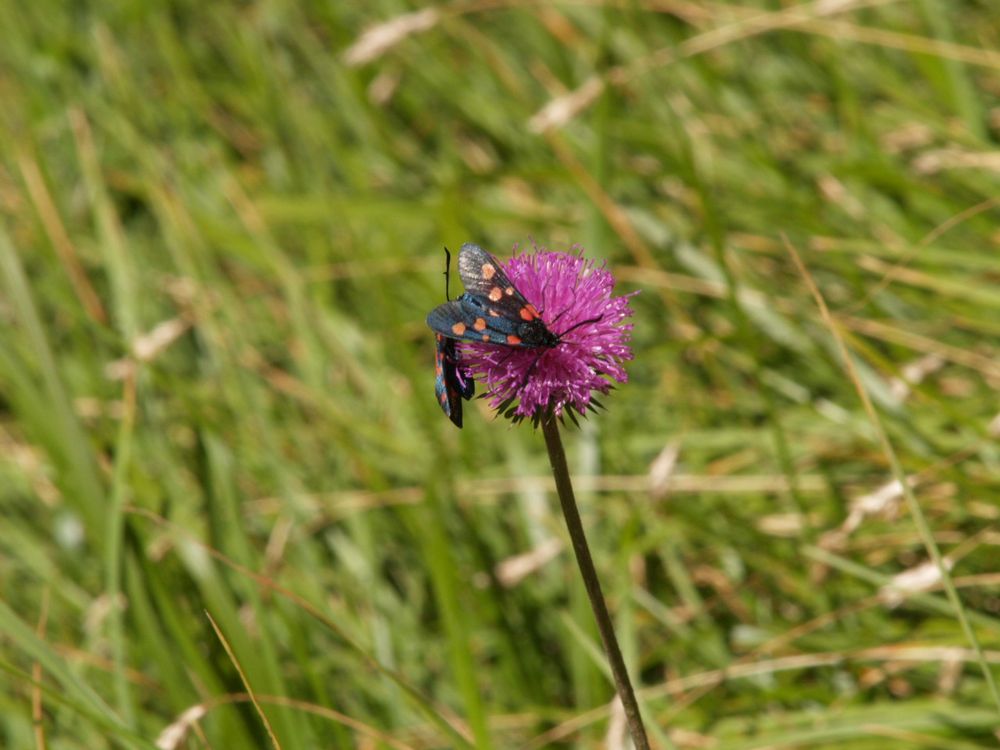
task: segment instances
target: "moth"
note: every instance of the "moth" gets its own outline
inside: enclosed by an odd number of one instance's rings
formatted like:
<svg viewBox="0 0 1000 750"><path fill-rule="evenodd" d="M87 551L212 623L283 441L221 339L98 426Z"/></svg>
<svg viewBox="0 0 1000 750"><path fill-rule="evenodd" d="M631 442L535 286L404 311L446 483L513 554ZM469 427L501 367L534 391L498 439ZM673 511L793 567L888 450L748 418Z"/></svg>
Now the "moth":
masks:
<svg viewBox="0 0 1000 750"><path fill-rule="evenodd" d="M461 247L458 263L460 277L466 290L462 295L435 308L427 317L427 323L436 333L449 339L530 348L552 348L560 344L560 336L552 332L543 321L536 307L523 296L509 279L495 258L478 245L467 243Z"/></svg>

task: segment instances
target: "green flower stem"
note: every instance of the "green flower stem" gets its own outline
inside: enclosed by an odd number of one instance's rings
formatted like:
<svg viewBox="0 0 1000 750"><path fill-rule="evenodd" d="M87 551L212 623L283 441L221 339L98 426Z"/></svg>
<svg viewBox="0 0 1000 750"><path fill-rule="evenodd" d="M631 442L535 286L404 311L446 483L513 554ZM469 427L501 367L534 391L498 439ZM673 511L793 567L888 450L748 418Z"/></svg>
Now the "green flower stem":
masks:
<svg viewBox="0 0 1000 750"><path fill-rule="evenodd" d="M558 494L562 509L578 564L611 668L616 688L624 709L628 727L636 750L649 750L649 744L637 702L613 628L587 542L574 495L556 418L550 411L541 421Z"/></svg>

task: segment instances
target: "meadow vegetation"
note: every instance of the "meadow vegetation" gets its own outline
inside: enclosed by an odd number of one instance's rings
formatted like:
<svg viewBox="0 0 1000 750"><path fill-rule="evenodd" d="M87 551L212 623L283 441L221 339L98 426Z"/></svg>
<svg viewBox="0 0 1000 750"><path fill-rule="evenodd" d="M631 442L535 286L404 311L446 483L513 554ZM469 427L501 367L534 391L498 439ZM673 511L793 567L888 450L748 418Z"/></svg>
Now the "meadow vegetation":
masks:
<svg viewBox="0 0 1000 750"><path fill-rule="evenodd" d="M703 748L997 748L1000 645L1000 262L1000 24L989 0L760 0L735 4L697 0L465 1L418 7L414 2L0 1L0 574L0 746L7 748L622 748L623 725L552 489L542 437L527 423L513 428L475 400L459 432L436 405L428 311L444 299L442 247L475 240L505 258L515 246L583 247L616 273L620 293L637 290L630 380L602 400L607 410L563 432L592 547L655 748Z"/></svg>

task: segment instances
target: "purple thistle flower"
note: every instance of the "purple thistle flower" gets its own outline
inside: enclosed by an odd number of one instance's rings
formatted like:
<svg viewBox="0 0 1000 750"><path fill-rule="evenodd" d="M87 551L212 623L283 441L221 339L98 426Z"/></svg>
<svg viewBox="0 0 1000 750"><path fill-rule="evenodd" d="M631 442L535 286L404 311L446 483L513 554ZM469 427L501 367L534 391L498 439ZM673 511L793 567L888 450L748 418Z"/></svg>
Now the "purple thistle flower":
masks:
<svg viewBox="0 0 1000 750"><path fill-rule="evenodd" d="M540 417L550 407L558 417L568 406L584 416L590 407L593 391L610 392L613 380L623 384L628 379L622 363L634 357L628 343L633 325L625 322L633 313L628 299L638 292L622 296L611 296L615 280L604 264L599 267L579 254L551 252L536 247L535 253L516 255L501 266L520 293L539 310L545 325L561 339L555 347L513 348L509 346L464 342L460 343L463 368L485 384L491 407L503 409L516 420Z"/></svg>

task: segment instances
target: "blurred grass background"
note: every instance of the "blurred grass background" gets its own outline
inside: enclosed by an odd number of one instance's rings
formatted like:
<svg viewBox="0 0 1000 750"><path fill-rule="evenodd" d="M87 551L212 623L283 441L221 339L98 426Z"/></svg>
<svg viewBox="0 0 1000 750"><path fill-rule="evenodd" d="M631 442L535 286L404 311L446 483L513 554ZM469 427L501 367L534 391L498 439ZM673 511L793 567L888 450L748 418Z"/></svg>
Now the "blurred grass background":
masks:
<svg viewBox="0 0 1000 750"><path fill-rule="evenodd" d="M8 748L622 748L624 729L550 486L541 435L498 422L476 401L459 433L438 409L433 394L433 343L423 316L443 298L443 247L476 240L505 257L513 245L582 246L616 271L621 292L637 290L632 379L606 400L610 410L565 435L596 559L657 748L996 748L1000 705L988 675L1000 659L999 237L1000 27L994 2L934 0L461 2L419 7L391 0L367 3L6 1L0 7L0 743ZM825 321L807 283L813 279L832 312ZM838 337L852 351L853 375L838 351ZM940 567L951 569L952 597L942 586Z"/></svg>

